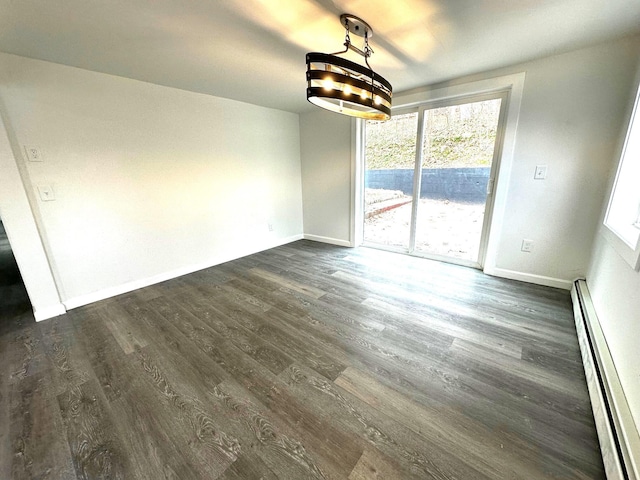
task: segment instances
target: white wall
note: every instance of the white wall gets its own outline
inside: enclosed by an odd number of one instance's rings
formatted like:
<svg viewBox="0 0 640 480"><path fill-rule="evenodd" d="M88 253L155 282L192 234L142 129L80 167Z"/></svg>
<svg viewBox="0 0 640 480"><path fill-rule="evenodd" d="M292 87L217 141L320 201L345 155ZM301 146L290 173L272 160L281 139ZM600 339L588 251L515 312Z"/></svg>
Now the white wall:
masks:
<svg viewBox="0 0 640 480"><path fill-rule="evenodd" d="M494 265L503 275L538 283L570 287L570 281L586 273L610 167L609 160L616 146L640 42L637 36L458 80L447 85L476 81L487 78L521 72L526 72L514 157L508 184L507 207L500 231L493 231L499 246ZM350 189L350 176L344 173L350 160L349 138L335 136L330 142L320 143L302 142L303 169L321 168L320 162L330 161L331 169L341 172L332 177L331 198L347 196ZM306 210L308 201L315 201L313 233L320 236L343 235L347 239L348 225L337 226L336 222L348 223L350 217L343 213L331 215L337 208L333 202L323 202L330 197L318 188L319 193L316 197L310 189L304 198ZM301 134L303 139L315 132L332 132L335 113L311 116L301 115ZM544 181L533 180L535 165L548 165L548 178ZM420 89L394 96L394 105L401 105L404 98L413 98ZM523 238L534 240L533 253L520 252ZM448 84L440 84L427 88L441 88ZM303 190L309 180L303 179Z"/></svg>
<svg viewBox="0 0 640 480"><path fill-rule="evenodd" d="M3 121L0 116L0 213L15 258L21 272L22 277L37 320L47 318L64 313L64 307L61 302L32 213L11 148Z"/></svg>
<svg viewBox="0 0 640 480"><path fill-rule="evenodd" d="M622 258L619 248L629 248L615 239L603 224L604 217L618 165L629 116L630 116L637 89L637 82L640 78L640 69L635 82L630 84L627 93L627 117L620 130L618 147L610 159L609 187L603 200L598 232L596 236L590 264L586 277L589 290L600 323L610 351L637 429L640 433L640 366L638 350L638 341L640 337L640 272L636 271ZM633 65L637 70L640 65L640 49Z"/></svg>
<svg viewBox="0 0 640 480"><path fill-rule="evenodd" d="M638 342L640 338L640 272L634 271L615 251L599 233L594 246L593 257L586 277L588 286L596 312L604 334L638 431L640 432L640 376L639 347Z"/></svg>
<svg viewBox="0 0 640 480"><path fill-rule="evenodd" d="M585 275L610 168L609 160L618 142L619 130L626 107L628 86L633 76L640 41L637 37L548 58L529 63L520 67L527 71L516 144L515 156L507 202L509 207L505 216L496 266L508 270L568 281ZM547 180L533 180L535 165L548 165ZM535 240L534 251L529 254L519 251L524 238Z"/></svg>
<svg viewBox="0 0 640 480"><path fill-rule="evenodd" d="M305 237L316 240L345 245L350 244L351 192L351 150L352 120L348 117L316 108L313 112L300 114L301 158L301 164Z"/></svg>
<svg viewBox="0 0 640 480"><path fill-rule="evenodd" d="M0 101L15 158L38 223L62 300L70 307L254 252L302 236L299 119L295 114L0 53ZM42 163L26 162L20 146L39 145L46 160ZM52 185L57 200L45 203L35 196L36 185ZM6 218L7 230L18 229Z"/></svg>

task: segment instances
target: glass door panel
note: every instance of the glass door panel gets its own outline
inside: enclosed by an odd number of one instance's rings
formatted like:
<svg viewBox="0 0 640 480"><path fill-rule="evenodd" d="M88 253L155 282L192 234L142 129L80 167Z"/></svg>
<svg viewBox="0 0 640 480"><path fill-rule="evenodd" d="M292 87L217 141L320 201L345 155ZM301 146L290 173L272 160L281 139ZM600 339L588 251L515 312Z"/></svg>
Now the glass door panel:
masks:
<svg viewBox="0 0 640 480"><path fill-rule="evenodd" d="M408 251L412 216L413 190L416 153L416 136L418 124L418 110L410 113L395 115L388 121L367 121L365 125L365 183L364 242L370 244Z"/></svg>
<svg viewBox="0 0 640 480"><path fill-rule="evenodd" d="M492 170L501 106L501 98L424 110L422 144L421 188L416 211L414 252L440 257L450 257L474 264L480 264L480 253L485 225L485 211L487 203L487 194L492 188Z"/></svg>

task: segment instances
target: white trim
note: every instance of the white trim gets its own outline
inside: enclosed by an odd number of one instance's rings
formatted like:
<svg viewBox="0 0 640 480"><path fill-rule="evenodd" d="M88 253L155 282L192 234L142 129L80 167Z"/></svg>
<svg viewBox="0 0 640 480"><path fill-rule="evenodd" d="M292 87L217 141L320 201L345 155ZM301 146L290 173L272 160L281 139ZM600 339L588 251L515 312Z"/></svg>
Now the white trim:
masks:
<svg viewBox="0 0 640 480"><path fill-rule="evenodd" d="M574 316L595 420L607 477L610 480L619 479L640 480L640 435L637 429L612 357L594 307L586 281L579 280L574 283L571 293L574 309ZM623 471L621 463L625 464L626 476ZM620 446L620 457L616 443ZM610 416L613 420L613 424L609 421Z"/></svg>
<svg viewBox="0 0 640 480"><path fill-rule="evenodd" d="M427 105L423 104L418 106L415 112L417 115L416 138L414 159L413 186L409 238L408 250L410 254L414 254L415 250L418 211L420 203L422 184L422 173L424 152L425 120L425 113L427 109Z"/></svg>
<svg viewBox="0 0 640 480"><path fill-rule="evenodd" d="M497 261L499 243L503 232L503 220L507 207L507 197L514 157L517 130L526 74L523 71L519 73L472 82L432 89L421 89L413 92L394 96L394 101L399 105L407 106L413 104L436 100L443 100L475 94L488 93L503 90L509 90L508 105L498 176L494 186L495 195L484 264L486 270L494 269ZM562 288L570 288L570 285Z"/></svg>
<svg viewBox="0 0 640 480"><path fill-rule="evenodd" d="M640 241L636 249L632 249L615 230L605 223L603 222L599 231L605 239L622 259L633 269L637 271L640 270Z"/></svg>
<svg viewBox="0 0 640 480"><path fill-rule="evenodd" d="M421 88L406 92L394 94L394 104L400 109L426 102L439 101L444 101L461 97L465 97L470 95L474 96L507 89L517 86L520 88L524 84L525 76L525 72L511 74L470 82L436 88L428 87Z"/></svg>
<svg viewBox="0 0 640 480"><path fill-rule="evenodd" d="M585 324L588 320L584 319L575 283L571 291L576 329L588 390L602 457L607 480L624 480L619 459L616 453L615 437L609 421L604 394L600 387L595 360L590 350L590 343Z"/></svg>
<svg viewBox="0 0 640 480"><path fill-rule="evenodd" d="M329 237L314 235L308 234L304 234L304 239L308 240L340 246L347 247L354 247L350 241Z"/></svg>
<svg viewBox="0 0 640 480"><path fill-rule="evenodd" d="M223 255L203 264L189 266L162 273L154 276L134 281L71 298L64 301L64 305L68 310L92 303L126 293L152 285L224 263L230 261L296 241L305 238L302 234L292 236L278 239L274 242L260 247L239 253L234 253L230 255Z"/></svg>
<svg viewBox="0 0 640 480"><path fill-rule="evenodd" d="M463 265L481 269L484 264L490 228L490 222L493 213L495 194L493 190L485 196L485 206L478 250L475 260L469 261L445 255L434 254L416 249L415 245L416 241L417 217L419 211L423 165L423 150L420 146L424 143L424 131L425 115L428 110L443 108L492 100L500 100L500 106L489 178L489 182L494 183L499 174L503 148L503 141L510 91L509 89L501 89L488 92L475 93L439 100L434 100L421 103L411 109L401 108L395 114L404 114L417 112L418 117L413 190L413 200L410 224L410 235L408 249L408 254L423 256L441 261Z"/></svg>
<svg viewBox="0 0 640 480"><path fill-rule="evenodd" d="M362 246L366 248L370 248L404 255L408 255L415 258L419 258L457 265L481 270L481 267L479 263L451 256L432 254L420 251L409 252L407 248L392 246L381 244L377 244L373 242L363 242Z"/></svg>
<svg viewBox="0 0 640 480"><path fill-rule="evenodd" d="M351 181L350 204L350 246L356 247L362 244L363 240L364 204L363 185L364 187L364 170L361 159L363 155L362 151L364 143L364 120L354 118L351 123Z"/></svg>
<svg viewBox="0 0 640 480"><path fill-rule="evenodd" d="M640 218L640 196L637 192L637 174L640 169L640 160L637 156L640 149L640 67L636 74L634 95L630 103L632 107L627 116L628 120L622 132L616 153L619 152L616 172L610 192L606 211L604 216L602 232L604 236L620 256L635 270L640 270L640 234L637 223Z"/></svg>
<svg viewBox="0 0 640 480"><path fill-rule="evenodd" d="M58 304L51 305L44 308L34 309L34 315L36 322L39 322L51 318L65 314L67 310L63 304L60 303Z"/></svg>
<svg viewBox="0 0 640 480"><path fill-rule="evenodd" d="M26 170L23 164L22 155L23 150L19 148L10 124L4 120L4 112L0 111L0 181L0 211L2 211L2 220L17 264L32 307L37 313L37 319L43 319L58 315L59 310L56 306L61 304L61 288L46 247L46 242L37 211L37 200L34 198Z"/></svg>
<svg viewBox="0 0 640 480"><path fill-rule="evenodd" d="M494 192L493 205L484 261L485 273L498 270L496 267L499 243L503 235L503 221L507 207L507 197L515 151L516 137L526 73L522 72L513 74L456 85L447 86L438 88L426 87L394 95L394 113L399 110L427 102L450 100L451 99L501 91L508 91L508 104L502 142L502 150L499 162L499 169L498 176L494 184ZM544 285L547 280L554 286L570 290L571 283L567 281L515 272L519 276L518 280L529 281ZM352 214L351 219L353 232L356 215ZM360 180L352 177L352 183ZM357 202L352 202L352 210ZM507 276L500 274L496 273L496 276Z"/></svg>
<svg viewBox="0 0 640 480"><path fill-rule="evenodd" d="M516 271L494 267L485 267L484 272L486 274L498 277L521 281L534 284L570 290L572 286L572 282L568 280Z"/></svg>

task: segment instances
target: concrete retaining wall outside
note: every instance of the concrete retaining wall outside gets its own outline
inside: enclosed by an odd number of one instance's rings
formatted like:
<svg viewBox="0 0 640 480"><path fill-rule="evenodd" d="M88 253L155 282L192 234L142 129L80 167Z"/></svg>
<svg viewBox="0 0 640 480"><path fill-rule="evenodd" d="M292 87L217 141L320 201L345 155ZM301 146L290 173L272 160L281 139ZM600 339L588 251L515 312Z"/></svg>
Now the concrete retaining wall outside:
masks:
<svg viewBox="0 0 640 480"><path fill-rule="evenodd" d="M453 168L423 169L420 198L445 199L452 201L472 203L483 203L485 200L490 168L485 167L481 168ZM366 170L365 175L365 187L378 189L399 190L408 195L412 195L413 189L413 177L414 171L410 169L384 169L380 170Z"/></svg>

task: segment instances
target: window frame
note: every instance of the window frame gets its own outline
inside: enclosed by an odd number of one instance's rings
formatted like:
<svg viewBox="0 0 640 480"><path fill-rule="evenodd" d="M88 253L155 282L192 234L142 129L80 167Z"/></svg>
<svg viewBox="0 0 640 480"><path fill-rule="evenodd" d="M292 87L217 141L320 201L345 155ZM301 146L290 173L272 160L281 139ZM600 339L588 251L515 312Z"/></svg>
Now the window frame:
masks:
<svg viewBox="0 0 640 480"><path fill-rule="evenodd" d="M520 116L520 108L523 96L526 72L518 72L497 77L490 77L465 83L455 83L431 87L422 87L394 96L394 112L426 102L443 100L470 95L494 92L501 90L509 90L509 95L500 165L500 172L494 184L494 201L489 234L485 253L484 272L491 275L518 280L530 281L529 276L496 266L500 239L503 234L505 213L508 208L507 195L509 188L509 180L514 162L516 134ZM364 217L363 177L364 173L364 121L360 119L353 119L352 127L351 170L351 207L350 246L359 246L363 242L361 225ZM543 280L552 287L568 288L565 281Z"/></svg>
<svg viewBox="0 0 640 480"><path fill-rule="evenodd" d="M616 174L603 223L605 235L619 255L636 271L640 269L640 184L638 180L640 171L640 68L636 77L633 105L626 127L619 158Z"/></svg>

